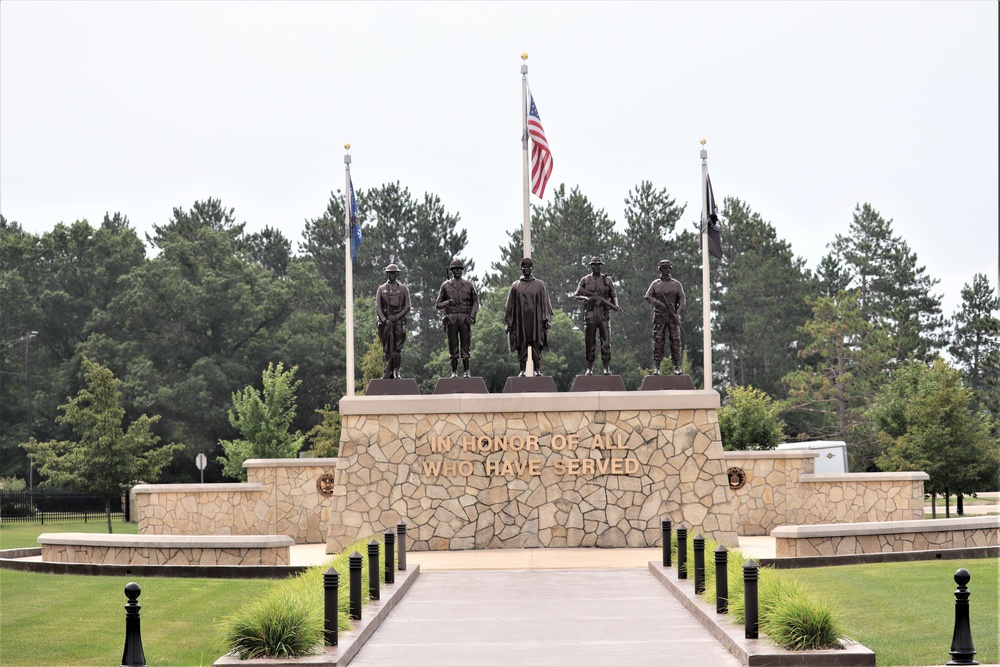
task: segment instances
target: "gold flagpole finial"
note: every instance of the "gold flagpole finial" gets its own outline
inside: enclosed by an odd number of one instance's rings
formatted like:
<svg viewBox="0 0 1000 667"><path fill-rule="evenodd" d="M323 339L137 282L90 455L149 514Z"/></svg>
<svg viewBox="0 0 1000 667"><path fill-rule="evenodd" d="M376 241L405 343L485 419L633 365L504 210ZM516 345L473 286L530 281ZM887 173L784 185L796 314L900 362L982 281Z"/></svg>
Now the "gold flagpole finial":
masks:
<svg viewBox="0 0 1000 667"><path fill-rule="evenodd" d="M527 52L522 52L521 57L521 59L525 61L528 59L528 55Z"/></svg>
<svg viewBox="0 0 1000 667"><path fill-rule="evenodd" d="M703 147L707 142L708 141L704 138L703 137L700 141L700 143Z"/></svg>
<svg viewBox="0 0 1000 667"><path fill-rule="evenodd" d="M351 144L349 143L345 143L344 146L345 149L349 151L351 147Z"/></svg>

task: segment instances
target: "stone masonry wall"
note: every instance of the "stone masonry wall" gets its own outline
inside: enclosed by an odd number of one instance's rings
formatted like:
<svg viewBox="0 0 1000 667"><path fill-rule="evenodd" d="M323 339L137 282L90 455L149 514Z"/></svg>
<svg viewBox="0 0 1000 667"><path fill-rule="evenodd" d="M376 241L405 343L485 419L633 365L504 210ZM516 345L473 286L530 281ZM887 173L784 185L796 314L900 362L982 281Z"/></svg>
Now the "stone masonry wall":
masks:
<svg viewBox="0 0 1000 667"><path fill-rule="evenodd" d="M744 481L742 488L732 490L734 512L738 518L737 531L742 535L767 535L776 527L782 525L809 525L835 523L900 521L922 519L924 502L923 482L929 477L924 473L845 473L817 475L812 473L814 461L818 454L807 450L771 450L767 451L733 451L723 453L726 467L743 471Z"/></svg>
<svg viewBox="0 0 1000 667"><path fill-rule="evenodd" d="M788 508L788 523L797 525L810 524L904 521L924 519L924 495L923 482L929 478L925 472L911 473L849 473L800 476L796 504Z"/></svg>
<svg viewBox="0 0 1000 667"><path fill-rule="evenodd" d="M262 484L184 484L138 485L132 489L132 506L136 515L140 534L185 535L233 535L272 534L274 523Z"/></svg>
<svg viewBox="0 0 1000 667"><path fill-rule="evenodd" d="M130 547L83 545L57 545L43 544L42 549L42 561L50 562L138 565L199 565L203 566L228 565L271 565L280 566L289 564L289 550L288 546L268 548L247 547L217 548Z"/></svg>
<svg viewBox="0 0 1000 667"><path fill-rule="evenodd" d="M321 543L325 541L326 527L329 520L330 497L320 490L320 479L332 481L338 459L253 459L243 462L248 474L248 483L147 485L138 485L132 489L132 503L141 534L186 535L250 535L273 534L288 535L298 543ZM323 490L329 492L329 482Z"/></svg>
<svg viewBox="0 0 1000 667"><path fill-rule="evenodd" d="M259 483L265 488L262 498L268 505L275 522L271 533L292 536L297 543L322 543L326 541L327 526L330 518L331 496L322 493L317 483L322 478L328 476L331 482L335 472L337 459L304 459L258 459L245 461L244 465L248 473L248 481Z"/></svg>
<svg viewBox="0 0 1000 667"><path fill-rule="evenodd" d="M666 518L729 545L737 543L716 415L718 396L714 391L659 392L432 396L342 398L343 429L327 551L332 554L356 539L388 529L402 519L408 524L408 545L414 550L545 547L646 547L660 544L660 520Z"/></svg>
<svg viewBox="0 0 1000 667"><path fill-rule="evenodd" d="M817 453L803 450L783 451L732 451L723 453L726 468L738 468L745 474L742 488L731 490L734 513L738 520L737 531L741 536L768 535L773 528L790 522L787 515L789 506L795 507L797 503L793 498L796 494L800 476L812 472Z"/></svg>

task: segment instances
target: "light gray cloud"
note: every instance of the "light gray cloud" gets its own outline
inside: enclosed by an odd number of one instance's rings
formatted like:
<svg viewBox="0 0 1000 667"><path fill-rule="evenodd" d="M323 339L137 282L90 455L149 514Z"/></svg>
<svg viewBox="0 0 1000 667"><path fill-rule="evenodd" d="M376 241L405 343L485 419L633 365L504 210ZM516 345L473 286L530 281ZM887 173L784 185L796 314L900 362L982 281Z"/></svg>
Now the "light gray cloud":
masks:
<svg viewBox="0 0 1000 667"><path fill-rule="evenodd" d="M520 52L529 52L530 81L554 156L552 186L565 181L621 222L624 197L645 178L687 205L686 223L698 219L700 175L699 138L706 137L716 197L735 196L748 203L814 267L836 233L846 233L856 203L870 202L908 242L939 284L948 316L958 306L961 286L979 271L998 281L998 4L986 2L433 3L29 2L0 2L0 212L36 233L82 217L97 223L106 211L122 211L142 233L199 198L218 197L253 229L276 225L297 243L305 220L322 214L331 191L343 187L343 143L351 142L355 186L363 189L398 180L417 195L430 190L463 219L480 272L493 261L521 217Z"/></svg>

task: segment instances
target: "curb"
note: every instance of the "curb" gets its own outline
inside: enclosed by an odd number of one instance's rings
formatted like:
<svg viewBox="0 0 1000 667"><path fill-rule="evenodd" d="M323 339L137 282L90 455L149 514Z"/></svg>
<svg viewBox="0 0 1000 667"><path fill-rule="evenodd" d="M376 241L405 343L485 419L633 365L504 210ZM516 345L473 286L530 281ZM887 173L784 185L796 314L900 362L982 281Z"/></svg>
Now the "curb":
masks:
<svg viewBox="0 0 1000 667"><path fill-rule="evenodd" d="M734 623L729 616L717 614L715 607L695 596L693 580L677 580L675 571L651 560L648 565L649 571L681 602L685 608L746 667L874 667L876 663L875 652L856 642L847 643L844 649L828 650L789 651L774 645L762 634L760 639L745 639L745 626Z"/></svg>
<svg viewBox="0 0 1000 667"><path fill-rule="evenodd" d="M418 564L411 569L395 572L395 584L383 584L381 599L372 601L362 608L363 617L352 629L340 634L338 645L324 648L322 653L294 658L265 658L242 660L232 655L224 655L213 663L213 667L295 667L301 665L333 667L343 667L348 665L409 589L419 575L420 569Z"/></svg>
<svg viewBox="0 0 1000 667"><path fill-rule="evenodd" d="M46 574L58 574L100 576L130 576L139 577L253 579L280 579L307 571L310 566L226 565L163 565L75 563L32 560L27 559L40 557L42 548L27 548L0 551L0 569Z"/></svg>

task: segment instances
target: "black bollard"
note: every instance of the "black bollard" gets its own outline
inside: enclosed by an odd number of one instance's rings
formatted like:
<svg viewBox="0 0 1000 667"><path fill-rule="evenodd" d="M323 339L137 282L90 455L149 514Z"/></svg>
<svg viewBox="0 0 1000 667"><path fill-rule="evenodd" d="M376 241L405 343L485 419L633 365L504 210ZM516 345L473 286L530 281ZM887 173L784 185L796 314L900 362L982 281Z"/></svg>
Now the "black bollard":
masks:
<svg viewBox="0 0 1000 667"><path fill-rule="evenodd" d="M745 625L745 639L758 639L759 629L758 590L759 569L758 564L751 559L743 565L744 577Z"/></svg>
<svg viewBox="0 0 1000 667"><path fill-rule="evenodd" d="M122 662L122 667L146 667L146 662L142 645L140 623L140 606L137 601L142 589L136 582L129 582L124 589L128 602L125 606L126 614L126 631Z"/></svg>
<svg viewBox="0 0 1000 667"><path fill-rule="evenodd" d="M716 603L717 613L722 614L728 613L728 551L725 546L719 545L714 552L714 556L716 579Z"/></svg>
<svg viewBox="0 0 1000 667"><path fill-rule="evenodd" d="M952 659L946 665L980 665L973 658L976 653L972 638L969 609L969 600L970 594L967 585L971 578L971 574L963 568L956 571L954 579L958 587L955 593L955 619L953 636L950 653Z"/></svg>
<svg viewBox="0 0 1000 667"><path fill-rule="evenodd" d="M369 586L369 599L376 600L380 599L380 559L379 555L380 547L376 539L373 538L368 544L368 564Z"/></svg>
<svg viewBox="0 0 1000 667"><path fill-rule="evenodd" d="M406 524L401 520L396 527L398 555L398 559L397 569L400 571L406 571Z"/></svg>
<svg viewBox="0 0 1000 667"><path fill-rule="evenodd" d="M339 573L332 567L323 573L324 597L324 641L326 645L334 646L338 645L339 598Z"/></svg>
<svg viewBox="0 0 1000 667"><path fill-rule="evenodd" d="M677 528L677 557L678 579L687 579L687 529L682 525Z"/></svg>
<svg viewBox="0 0 1000 667"><path fill-rule="evenodd" d="M349 585L350 603L349 607L351 620L360 620L362 617L362 555L356 551L349 556Z"/></svg>
<svg viewBox="0 0 1000 667"><path fill-rule="evenodd" d="M395 543L395 535L391 529L384 533L385 554L384 575L385 583L390 584L394 583L394 579L395 563L394 559Z"/></svg>
<svg viewBox="0 0 1000 667"><path fill-rule="evenodd" d="M663 567L671 567L671 530L672 524L670 519L663 519L661 523L662 549L662 557Z"/></svg>
<svg viewBox="0 0 1000 667"><path fill-rule="evenodd" d="M694 564L694 586L696 595L703 593L705 589L705 539L700 533L693 538Z"/></svg>

